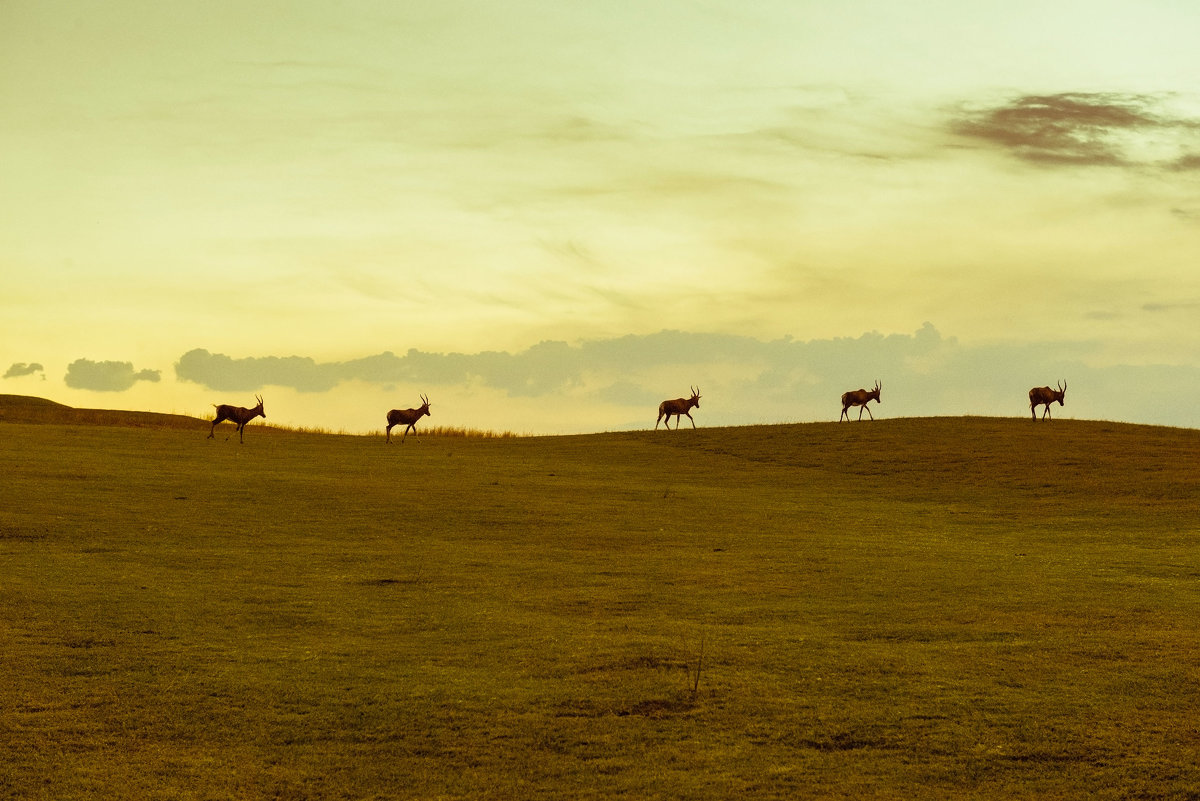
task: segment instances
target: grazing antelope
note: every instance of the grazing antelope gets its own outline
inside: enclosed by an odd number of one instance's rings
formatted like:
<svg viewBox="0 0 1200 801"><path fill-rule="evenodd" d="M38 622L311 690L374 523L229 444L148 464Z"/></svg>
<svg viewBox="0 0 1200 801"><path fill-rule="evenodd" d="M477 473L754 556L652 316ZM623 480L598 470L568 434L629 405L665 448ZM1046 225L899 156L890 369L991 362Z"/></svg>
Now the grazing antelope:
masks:
<svg viewBox="0 0 1200 801"><path fill-rule="evenodd" d="M208 438L213 438L215 433L215 426L222 421L228 420L236 423L240 442L244 442L243 435L245 425L256 417L261 416L266 420L262 396L255 395L257 406L249 409L230 405L214 405L216 412Z"/></svg>
<svg viewBox="0 0 1200 801"><path fill-rule="evenodd" d="M677 430L681 421L680 416L685 414L692 422L693 428L696 428L694 420L690 414L690 408L699 408L700 394L698 388L690 388L692 393L691 397L663 401L658 408L658 418L656 422L655 431L665 415L666 421L666 428L669 429L669 419L673 414L677 419Z"/></svg>
<svg viewBox="0 0 1200 801"><path fill-rule="evenodd" d="M873 417L867 405L869 401L874 400L880 404L881 383L877 380L873 390L869 391L862 389L846 392L841 396L842 410L839 422L844 418L849 422L848 409L853 406L861 407L858 419L860 422L864 408L873 422Z"/></svg>
<svg viewBox="0 0 1200 801"><path fill-rule="evenodd" d="M1045 405L1043 419L1050 415L1050 407L1052 403L1057 401L1063 407L1066 388L1066 380L1059 381L1057 390L1048 387L1033 387L1029 392L1030 405L1032 418L1037 421L1036 406Z"/></svg>
<svg viewBox="0 0 1200 801"><path fill-rule="evenodd" d="M427 397L423 393L420 397L423 402L422 406L416 409L392 410L387 413L386 442L390 443L390 431L395 425L405 424L406 428L402 437L402 443L410 430L415 431L415 424L421 417L427 415L431 416L430 403Z"/></svg>

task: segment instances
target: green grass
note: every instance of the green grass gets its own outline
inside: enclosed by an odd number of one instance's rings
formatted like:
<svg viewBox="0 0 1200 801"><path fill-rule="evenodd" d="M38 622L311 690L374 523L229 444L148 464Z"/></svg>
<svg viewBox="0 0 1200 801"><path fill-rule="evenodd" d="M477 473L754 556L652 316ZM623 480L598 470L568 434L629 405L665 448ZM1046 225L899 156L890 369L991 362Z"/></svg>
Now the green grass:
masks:
<svg viewBox="0 0 1200 801"><path fill-rule="evenodd" d="M0 424L0 798L324 799L417 798L1200 798L1200 432L1099 422L941 418L551 437L417 437L388 447L376 438L248 429L245 442L205 439L208 429Z"/></svg>

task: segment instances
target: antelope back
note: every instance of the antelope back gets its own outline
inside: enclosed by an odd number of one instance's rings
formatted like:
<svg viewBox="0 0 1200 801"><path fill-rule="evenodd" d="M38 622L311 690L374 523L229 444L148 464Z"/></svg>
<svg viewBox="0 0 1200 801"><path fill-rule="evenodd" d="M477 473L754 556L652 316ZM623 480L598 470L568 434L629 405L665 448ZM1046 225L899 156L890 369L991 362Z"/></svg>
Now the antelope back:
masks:
<svg viewBox="0 0 1200 801"><path fill-rule="evenodd" d="M1057 390L1048 386L1031 388L1029 395L1031 400L1035 405L1049 404L1058 401L1062 406L1065 395L1065 387L1061 387Z"/></svg>

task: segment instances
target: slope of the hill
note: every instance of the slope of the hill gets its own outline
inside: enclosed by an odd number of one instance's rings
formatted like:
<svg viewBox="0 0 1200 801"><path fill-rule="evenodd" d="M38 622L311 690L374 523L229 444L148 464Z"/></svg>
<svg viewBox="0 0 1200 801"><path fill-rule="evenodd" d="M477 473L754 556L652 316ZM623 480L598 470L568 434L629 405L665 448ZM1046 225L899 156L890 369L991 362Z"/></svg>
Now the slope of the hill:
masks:
<svg viewBox="0 0 1200 801"><path fill-rule="evenodd" d="M962 501L987 497L1011 499L1015 503L1063 503L1075 498L1111 504L1130 494L1153 497L1164 493L1176 496L1186 488L1200 486L1187 475L1200 473L1200 430L1089 420L1032 421L1026 418L934 417L881 420L870 423L828 423L699 430L689 439L665 437L658 441L697 454L721 455L743 462L773 466L793 478L808 475L826 486L840 486L895 499L926 497Z"/></svg>
<svg viewBox="0 0 1200 801"><path fill-rule="evenodd" d="M146 428L196 428L205 421L191 416L142 411L76 408L38 397L0 394L0 422L43 424L88 425L118 426Z"/></svg>
<svg viewBox="0 0 1200 801"><path fill-rule="evenodd" d="M0 798L931 798L1192 798L1200 794L1197 655L1200 651L1200 431L1073 420L929 418L502 439L342 437L279 431L271 436L207 440L207 430L3 425L0 454Z"/></svg>

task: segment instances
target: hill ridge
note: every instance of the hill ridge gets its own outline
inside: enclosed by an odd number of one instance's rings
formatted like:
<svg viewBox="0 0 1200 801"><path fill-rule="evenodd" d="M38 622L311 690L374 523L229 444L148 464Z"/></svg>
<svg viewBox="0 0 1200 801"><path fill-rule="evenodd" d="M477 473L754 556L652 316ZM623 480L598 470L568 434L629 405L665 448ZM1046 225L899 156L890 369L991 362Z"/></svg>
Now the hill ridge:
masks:
<svg viewBox="0 0 1200 801"><path fill-rule="evenodd" d="M146 411L82 408L77 408L35 396L2 394L0 398L0 422L38 424L92 425L146 428L193 428L208 421L193 416Z"/></svg>
<svg viewBox="0 0 1200 801"><path fill-rule="evenodd" d="M190 429L210 423L211 419L176 413L74 407L37 396L0 394L0 423L116 426L142 428ZM690 435L704 438L714 433L725 431L749 432L759 429L788 429L801 426L835 426L844 430L847 435L864 436L874 427L882 429L899 423L921 427L928 425L965 425L1026 424L1036 430L1040 425L1050 429L1079 425L1138 428L1166 432L1196 432L1200 430L1178 426L1122 421L1064 418L1057 420L1034 422L1023 416L953 415L933 415L912 417L882 418L876 421L847 423L824 420L699 427L695 432L682 431L679 443L687 442ZM553 434L503 434L508 438L565 437L619 437L652 433L651 429L635 429ZM346 432L327 432L317 429L282 427L260 423L259 428L344 436ZM658 432L663 438L676 436L672 433ZM364 432L361 436L368 436L373 432Z"/></svg>

